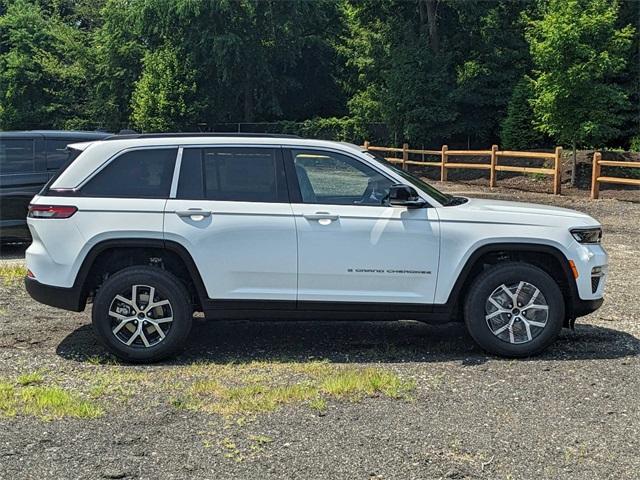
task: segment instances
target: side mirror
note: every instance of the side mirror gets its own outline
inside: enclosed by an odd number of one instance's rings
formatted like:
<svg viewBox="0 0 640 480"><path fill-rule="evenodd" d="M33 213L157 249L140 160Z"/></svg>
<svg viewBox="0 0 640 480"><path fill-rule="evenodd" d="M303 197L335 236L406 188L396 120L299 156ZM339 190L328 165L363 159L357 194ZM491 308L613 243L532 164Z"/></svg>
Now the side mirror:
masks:
<svg viewBox="0 0 640 480"><path fill-rule="evenodd" d="M409 208L422 208L426 206L426 202L420 198L415 189L410 186L402 184L395 184L390 187L388 199L389 205L394 206L403 206Z"/></svg>

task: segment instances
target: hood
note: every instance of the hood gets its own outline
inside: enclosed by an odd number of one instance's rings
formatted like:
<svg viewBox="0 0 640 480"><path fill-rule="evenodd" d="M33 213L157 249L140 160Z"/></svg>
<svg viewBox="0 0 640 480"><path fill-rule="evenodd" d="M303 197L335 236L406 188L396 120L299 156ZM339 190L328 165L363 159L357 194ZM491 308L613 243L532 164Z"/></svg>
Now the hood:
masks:
<svg viewBox="0 0 640 480"><path fill-rule="evenodd" d="M568 226L584 227L589 226L600 226L600 223L587 214L566 208L530 203L472 198L467 197L469 202L456 206L439 209L441 219L460 220L481 223L500 223L530 225Z"/></svg>

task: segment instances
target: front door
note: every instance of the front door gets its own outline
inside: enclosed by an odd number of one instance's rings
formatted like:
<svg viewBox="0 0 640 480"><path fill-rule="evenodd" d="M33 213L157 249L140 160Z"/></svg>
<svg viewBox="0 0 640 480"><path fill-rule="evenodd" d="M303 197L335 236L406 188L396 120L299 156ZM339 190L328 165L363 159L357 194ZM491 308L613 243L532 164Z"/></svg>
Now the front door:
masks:
<svg viewBox="0 0 640 480"><path fill-rule="evenodd" d="M165 206L164 239L178 241L188 250L199 270L209 297L223 306L223 300L274 300L296 302L297 249L295 224L287 193L281 149L277 148L247 147L183 147L178 184Z"/></svg>
<svg viewBox="0 0 640 480"><path fill-rule="evenodd" d="M301 303L319 301L413 303L433 303L439 256L439 227L435 208L410 209L385 205L386 195L394 181L353 156L326 150L290 149L285 153L289 176L294 178L292 205L298 234L298 299Z"/></svg>

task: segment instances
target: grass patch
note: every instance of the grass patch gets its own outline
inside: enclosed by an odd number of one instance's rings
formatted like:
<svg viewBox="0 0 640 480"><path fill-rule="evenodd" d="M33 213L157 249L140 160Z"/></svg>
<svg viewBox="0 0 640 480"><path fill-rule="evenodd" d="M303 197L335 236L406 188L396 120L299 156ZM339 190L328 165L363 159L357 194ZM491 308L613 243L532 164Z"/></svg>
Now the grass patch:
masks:
<svg viewBox="0 0 640 480"><path fill-rule="evenodd" d="M75 371L72 385L77 395L72 395L67 391L26 391L30 395L20 393L29 388L53 388L43 386L43 375L37 372L22 375L12 384L3 389L4 407L0 408L4 413L25 412L40 416L96 416L102 411L92 403L123 406L131 402L138 408L151 406L142 404L136 399L146 397L145 392L150 391L177 410L190 410L220 415L234 421L273 411L287 405L302 405L318 413L326 412L329 401L336 400L359 401L367 397L408 398L415 387L414 382L403 379L391 371L377 367L360 367L323 361L303 362L258 361L242 363L210 363L200 362L184 365L136 368L106 364L93 365L79 373ZM31 405L40 405L34 397L67 393L64 399L59 395L59 403L64 410L56 410L50 406L39 410ZM83 397L90 402L80 403L76 412L64 405L77 404Z"/></svg>
<svg viewBox="0 0 640 480"><path fill-rule="evenodd" d="M17 383L22 386L35 385L42 383L44 379L43 375L39 372L29 373L20 375L17 379Z"/></svg>
<svg viewBox="0 0 640 480"><path fill-rule="evenodd" d="M17 283L23 279L26 275L27 271L26 267L22 264L16 263L0 263L0 278L6 283Z"/></svg>
<svg viewBox="0 0 640 480"><path fill-rule="evenodd" d="M185 391L185 395L172 402L176 407L208 412L228 416L269 412L288 404L305 404L314 411L325 412L329 399L347 399L353 401L358 401L366 397L375 397L379 396L396 399L407 398L415 386L414 382L402 379L394 373L380 368L369 368L347 367L326 362L294 363L287 364L283 363L254 362L237 366L229 376L225 366L211 365L215 378L208 377L195 381ZM195 367L199 375L204 375L208 367L201 365L189 367L192 374Z"/></svg>
<svg viewBox="0 0 640 480"><path fill-rule="evenodd" d="M343 397L360 398L364 396L370 396L381 395L395 399L406 397L408 393L415 388L414 382L403 380L394 373L377 368L368 368L364 369L349 369L327 377L321 382L321 390L328 395L336 397Z"/></svg>
<svg viewBox="0 0 640 480"><path fill-rule="evenodd" d="M309 401L309 407L319 413L323 413L325 412L327 408L327 403L326 401L323 397L317 396L315 397Z"/></svg>
<svg viewBox="0 0 640 480"><path fill-rule="evenodd" d="M0 381L0 412L7 416L21 415L26 416L34 416L46 420L58 419L66 417L83 418L94 418L102 415L102 409L90 402L60 387L54 386L46 386L27 384L15 384L5 381Z"/></svg>

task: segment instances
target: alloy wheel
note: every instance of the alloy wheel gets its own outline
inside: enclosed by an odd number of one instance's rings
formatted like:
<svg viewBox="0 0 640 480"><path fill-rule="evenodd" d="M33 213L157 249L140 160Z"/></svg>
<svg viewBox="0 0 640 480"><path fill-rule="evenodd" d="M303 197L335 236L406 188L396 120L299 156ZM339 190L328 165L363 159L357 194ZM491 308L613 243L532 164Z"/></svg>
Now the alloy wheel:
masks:
<svg viewBox="0 0 640 480"><path fill-rule="evenodd" d="M513 344L521 344L530 342L543 332L549 318L549 306L542 292L534 285L524 281L508 285L502 284L493 291L486 301L485 310L485 317L488 327L495 336L506 342Z"/></svg>
<svg viewBox="0 0 640 480"><path fill-rule="evenodd" d="M171 328L173 320L173 310L169 300L161 297L153 286L143 285L133 285L130 291L124 291L114 297L110 305L108 314L111 319L111 329L114 336L121 342L128 346L136 348L147 348L155 346L164 340Z"/></svg>

